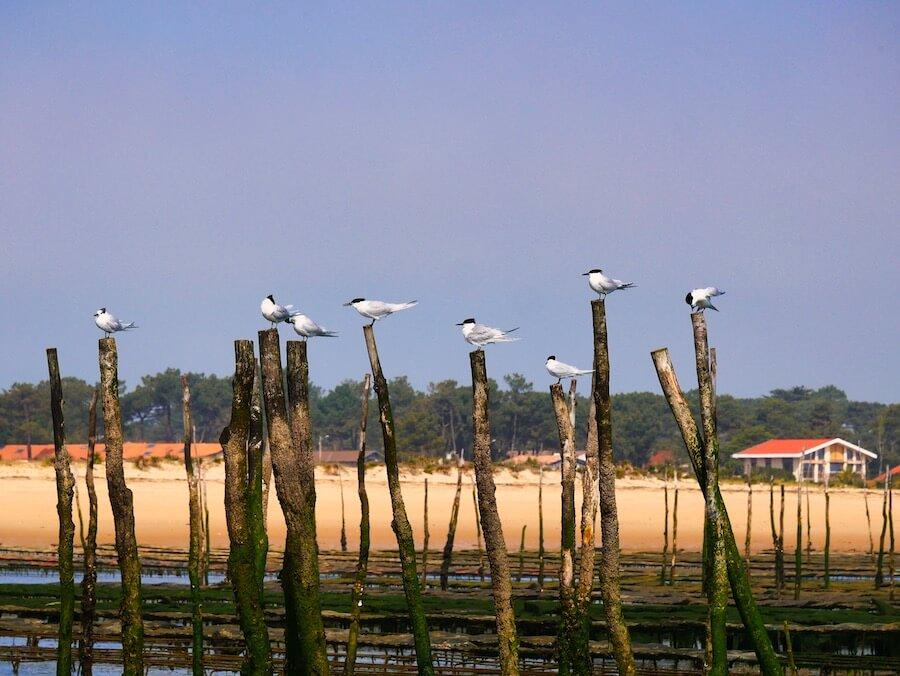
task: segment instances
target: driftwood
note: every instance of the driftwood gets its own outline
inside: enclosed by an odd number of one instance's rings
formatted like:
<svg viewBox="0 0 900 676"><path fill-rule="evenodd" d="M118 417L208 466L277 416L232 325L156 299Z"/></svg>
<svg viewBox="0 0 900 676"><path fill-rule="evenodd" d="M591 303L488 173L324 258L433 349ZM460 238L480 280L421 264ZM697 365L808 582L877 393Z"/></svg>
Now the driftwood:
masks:
<svg viewBox="0 0 900 676"><path fill-rule="evenodd" d="M427 676L434 674L427 620L422 601L420 584L416 569L416 555L412 530L405 507L400 484L395 428L387 382L382 370L375 340L373 325L366 325L363 330L373 377L375 390L378 400L387 478L393 516L392 525L398 544L398 550L401 563L403 585L415 647L417 666L420 674Z"/></svg>
<svg viewBox="0 0 900 676"><path fill-rule="evenodd" d="M365 464L367 424L371 383L371 376L367 373L363 381L361 401L361 418L358 442L357 470L358 492L361 510L359 551L351 594L351 618L348 635L344 672L346 676L354 674L361 615L368 564L370 541L370 528L369 505L365 482Z"/></svg>
<svg viewBox="0 0 900 676"><path fill-rule="evenodd" d="M93 625L96 612L96 580L97 576L96 563L98 503L93 474L97 431L97 406L99 395L99 388L94 388L88 410L88 448L85 481L88 497L88 526L83 553L83 569L80 623L81 623L81 637L79 645L79 662L83 676L91 676L93 663Z"/></svg>
<svg viewBox="0 0 900 676"><path fill-rule="evenodd" d="M620 675L629 675L637 673L629 635L622 610L619 570L620 546L615 487L616 476L612 445L611 405L609 380L610 369L605 306L603 298L591 302L594 340L594 382L593 395L599 447L599 504L602 540L599 574L599 583L610 642Z"/></svg>
<svg viewBox="0 0 900 676"><path fill-rule="evenodd" d="M747 566L740 556L722 496L718 486L713 496L706 496L705 466L703 460L703 441L679 383L667 349L662 349L651 352L652 358L664 395L678 426L699 485L706 499L713 499L717 501L723 522L722 534L725 540L727 571L734 600L753 647L762 673L781 675L782 668L752 593Z"/></svg>
<svg viewBox="0 0 900 676"><path fill-rule="evenodd" d="M488 385L484 350L474 350L470 355L473 395L473 435L475 475L478 488L478 503L491 575L492 595L495 609L500 667L502 674L509 676L519 674L518 655L518 641L511 599L511 578L505 542L496 502L491 453L491 438L489 416Z"/></svg>
<svg viewBox="0 0 900 676"><path fill-rule="evenodd" d="M123 675L128 676L143 676L143 646L144 630L141 609L141 565L137 549L132 492L127 487L124 476L122 420L118 393L119 387L117 372L117 350L114 338L102 338L99 342L99 358L105 437L107 488L114 520L115 536L122 590L120 611L123 658Z"/></svg>
<svg viewBox="0 0 900 676"><path fill-rule="evenodd" d="M195 676L200 676L204 673L203 662L203 618L201 588L202 574L203 525L199 486L191 455L193 435L190 406L190 390L187 376L183 374L181 378L183 423L183 455L188 486L189 526L189 542L188 565L192 611L192 671Z"/></svg>
<svg viewBox="0 0 900 676"><path fill-rule="evenodd" d="M257 579L256 545L250 523L248 446L251 426L251 406L255 376L255 366L252 341L239 339L235 343L235 367L230 425L223 430L220 440L222 445L225 465L225 512L230 548L228 563L228 575L234 595L237 615L246 646L242 671L255 674L272 672L272 661L269 640Z"/></svg>
<svg viewBox="0 0 900 676"><path fill-rule="evenodd" d="M50 403L54 443L54 465L57 491L58 537L58 568L60 584L60 608L58 625L57 674L70 674L72 670L72 643L75 600L74 569L73 553L74 545L73 494L75 483L67 448L63 407L64 401L56 348L48 348L47 353L51 398Z"/></svg>

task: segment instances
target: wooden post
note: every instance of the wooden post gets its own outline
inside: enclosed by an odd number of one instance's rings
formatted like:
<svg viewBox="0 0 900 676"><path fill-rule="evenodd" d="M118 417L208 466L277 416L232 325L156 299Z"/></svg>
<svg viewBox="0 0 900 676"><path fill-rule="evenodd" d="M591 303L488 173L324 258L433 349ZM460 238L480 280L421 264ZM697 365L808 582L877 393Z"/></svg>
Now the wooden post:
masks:
<svg viewBox="0 0 900 676"><path fill-rule="evenodd" d="M398 544L402 579L416 652L417 666L420 674L428 676L434 673L427 620L422 602L420 585L416 570L416 555L412 529L407 515L401 490L394 423L387 382L383 375L372 325L366 325L363 330L379 405L387 477L393 516L392 525Z"/></svg>
<svg viewBox="0 0 900 676"><path fill-rule="evenodd" d="M789 669L792 676L797 676L798 672L795 662L791 638L787 621L783 621L783 629L785 640Z"/></svg>
<svg viewBox="0 0 900 676"><path fill-rule="evenodd" d="M143 638L144 634L141 610L141 565L135 536L133 496L125 481L123 462L123 440L117 369L117 350L114 338L102 338L99 342L99 357L105 436L107 486L114 520L116 546L122 589L120 612L123 659L123 675L128 676L143 676Z"/></svg>
<svg viewBox="0 0 900 676"><path fill-rule="evenodd" d="M780 486L779 519L779 533L778 538L777 561L779 572L778 578L779 580L779 597L784 592L786 574L785 576L784 546L784 523L785 501L785 490L783 482Z"/></svg>
<svg viewBox="0 0 900 676"><path fill-rule="evenodd" d="M806 560L808 564L810 561L812 548L811 529L811 516L809 492L809 486L805 485L806 515Z"/></svg>
<svg viewBox="0 0 900 676"><path fill-rule="evenodd" d="M744 556L747 568L749 569L751 558L752 515L752 469L747 476L748 497L747 498L747 521L745 537Z"/></svg>
<svg viewBox="0 0 900 676"><path fill-rule="evenodd" d="M560 383L549 386L556 419L560 443L561 471L561 540L559 574L560 619L558 633L558 648L559 670L561 674L575 673L577 660L577 646L579 630L578 615L574 593L575 512L574 501L575 451L574 442L574 431L567 402Z"/></svg>
<svg viewBox="0 0 900 676"><path fill-rule="evenodd" d="M539 591L543 591L544 578L545 574L545 559L544 536L543 509L543 465L539 465L539 472L538 501L538 557L538 587Z"/></svg>
<svg viewBox="0 0 900 676"><path fill-rule="evenodd" d="M868 529L869 543L869 556L874 561L875 559L874 544L871 523L870 512L868 502L868 488L864 488L864 493L865 509Z"/></svg>
<svg viewBox="0 0 900 676"><path fill-rule="evenodd" d="M251 529L249 507L249 481L248 448L251 424L251 401L253 397L255 366L252 341L238 339L235 343L235 372L233 380L233 395L230 424L224 429L220 438L225 462L225 513L230 545L228 573L235 599L236 611L246 646L242 671L249 673L270 673L272 668L269 638L262 607L257 578L256 544Z"/></svg>
<svg viewBox="0 0 900 676"><path fill-rule="evenodd" d="M211 548L211 536L210 532L208 503L207 486L202 458L197 458L197 468L200 487L201 504L203 512L203 535L204 541L202 553L202 567L203 587L209 587L209 575Z"/></svg>
<svg viewBox="0 0 900 676"><path fill-rule="evenodd" d="M664 523L662 559L660 577L661 584L666 584L667 578L668 550L669 536L669 499L668 476L668 466L664 467Z"/></svg>
<svg viewBox="0 0 900 676"><path fill-rule="evenodd" d="M716 499L707 499L705 510L709 561L707 588L709 611L709 621L712 662L708 673L722 675L728 674L726 615L728 596L728 580L722 517ZM706 486L705 495L715 496L718 486L719 447L718 443L715 394L705 317L702 313L693 313L691 317L693 330L704 444L703 443L704 477Z"/></svg>
<svg viewBox="0 0 900 676"><path fill-rule="evenodd" d="M576 607L579 623L578 630L576 668L580 673L593 673L593 662L589 646L591 625L590 609L594 585L595 559L596 522L599 488L599 443L597 431L596 404L594 399L590 397L585 450L585 465L582 475L582 507L580 529L581 536L578 578L575 593ZM570 414L574 430L575 394L575 378L570 388Z"/></svg>
<svg viewBox="0 0 900 676"><path fill-rule="evenodd" d="M523 577L524 569L525 540L525 536L527 525L522 526L521 534L519 552L519 564L517 576L517 582L521 582Z"/></svg>
<svg viewBox="0 0 900 676"><path fill-rule="evenodd" d="M476 528L476 542L478 557L478 573L481 581L484 582L485 578L484 555L482 544L482 532L481 527L480 512L478 504L476 481L474 475L471 479L472 483L472 492L473 506Z"/></svg>
<svg viewBox="0 0 900 676"><path fill-rule="evenodd" d="M615 488L615 465L613 460L610 387L610 369L605 304L603 298L591 301L594 339L594 386L593 390L599 445L599 504L602 540L599 574L601 595L612 649L620 675L630 675L637 673L629 635L622 610L619 575L620 543Z"/></svg>
<svg viewBox="0 0 900 676"><path fill-rule="evenodd" d="M75 595L73 550L74 546L73 497L75 481L71 468L67 446L63 410L64 401L57 352L54 347L46 350L51 394L50 403L54 442L54 465L57 491L58 535L58 567L60 583L60 609L58 627L57 674L70 674L72 669L72 644Z"/></svg>
<svg viewBox="0 0 900 676"><path fill-rule="evenodd" d="M830 544L831 538L830 515L829 472L825 473L825 484L824 488L825 496L825 532L824 555L824 585L825 589L830 589Z"/></svg>
<svg viewBox="0 0 900 676"><path fill-rule="evenodd" d="M800 596L802 577L802 554L803 550L802 535L803 530L802 515L802 482L798 480L797 487L797 516L796 535L794 585L794 599L799 600Z"/></svg>
<svg viewBox="0 0 900 676"><path fill-rule="evenodd" d="M489 416L488 385L484 350L474 350L470 355L473 395L473 434L475 475L478 488L478 503L491 575L492 594L496 616L500 667L501 673L507 676L519 674L518 642L511 598L511 578L505 542L496 502L491 455L491 438Z"/></svg>
<svg viewBox="0 0 900 676"><path fill-rule="evenodd" d="M674 586L676 559L678 550L677 545L678 519L679 480L678 471L677 466L673 468L674 482L673 510L672 513L672 544L671 559L669 569L669 584Z"/></svg>
<svg viewBox="0 0 900 676"><path fill-rule="evenodd" d="M264 476L265 472L264 431L261 373L258 361L255 361L253 387L250 408L250 429L247 447L248 480L247 499L247 510L251 542L253 546L255 583L260 599L260 605L264 608L264 583L269 542L266 527L266 502L264 498Z"/></svg>
<svg viewBox="0 0 900 676"><path fill-rule="evenodd" d="M891 473L890 465L887 465L885 475L885 480L883 492L882 511L882 527L880 536L875 577L875 587L876 589L884 585L884 580L883 567L885 552L885 543L888 525L888 490Z"/></svg>
<svg viewBox="0 0 900 676"><path fill-rule="evenodd" d="M890 545L888 558L889 580L889 584L890 590L889 595L889 599L892 603L894 599L895 560L894 562L895 546L895 536L893 523L892 502L892 482L890 477L888 477L888 512L889 534L889 541Z"/></svg>
<svg viewBox="0 0 900 676"><path fill-rule="evenodd" d="M739 553L721 492L717 487L713 497L719 504L719 512L723 521L722 533L725 539L726 560L729 579L735 603L754 648L760 670L766 674L782 674L783 670L753 596L747 568ZM681 389L667 348L651 352L651 354L661 387L678 426L694 471L705 497L706 486L702 439L685 397Z"/></svg>
<svg viewBox="0 0 900 676"><path fill-rule="evenodd" d="M424 495L423 518L423 540L422 563L422 580L421 584L423 589L427 589L427 576L428 550L430 537L428 517L428 480L426 476L424 483Z"/></svg>
<svg viewBox="0 0 900 676"><path fill-rule="evenodd" d="M96 412L99 395L99 388L94 388L88 410L88 449L85 481L88 497L88 526L83 555L83 569L80 623L82 632L79 650L79 661L83 676L91 676L93 661L93 626L96 604L96 552L98 504L93 472L95 457L97 418Z"/></svg>
<svg viewBox="0 0 900 676"><path fill-rule="evenodd" d="M449 571L451 563L460 506L460 501L462 486L462 459L460 458L458 462L457 484L451 511L446 541L443 550L442 561L440 571L440 587L443 592L448 590Z"/></svg>
<svg viewBox="0 0 900 676"><path fill-rule="evenodd" d="M347 552L347 539L345 519L345 509L342 474L342 467L338 464L337 469L339 481L340 500L341 508L341 520L340 547L342 552ZM427 520L427 498L426 500L426 522ZM427 478L426 480L426 487L427 485Z"/></svg>
<svg viewBox="0 0 900 676"><path fill-rule="evenodd" d="M370 543L369 503L365 483L365 465L367 424L371 383L371 376L367 373L363 380L361 403L361 418L358 442L357 473L358 485L358 494L361 508L359 553L351 596L351 620L348 636L347 650L344 668L344 676L350 676L354 673L361 612L362 611Z"/></svg>
<svg viewBox="0 0 900 676"><path fill-rule="evenodd" d="M181 374L182 396L183 430L183 455L188 486L189 508L189 542L188 569L192 609L192 671L195 676L200 676L204 673L203 664L203 622L201 588L202 579L201 575L202 533L203 528L198 479L193 467L191 452L193 434L190 407L190 390L187 375Z"/></svg>
<svg viewBox="0 0 900 676"><path fill-rule="evenodd" d="M258 332L263 386L263 398L277 495L284 514L286 526L286 542L281 580L285 599L286 645L286 671L290 673L325 674L329 672L320 603L315 518L314 461L310 441L310 424L308 400L308 368L305 342L288 341L287 366L287 402L285 396L279 338L276 328ZM287 413L289 403L291 412L290 418Z"/></svg>

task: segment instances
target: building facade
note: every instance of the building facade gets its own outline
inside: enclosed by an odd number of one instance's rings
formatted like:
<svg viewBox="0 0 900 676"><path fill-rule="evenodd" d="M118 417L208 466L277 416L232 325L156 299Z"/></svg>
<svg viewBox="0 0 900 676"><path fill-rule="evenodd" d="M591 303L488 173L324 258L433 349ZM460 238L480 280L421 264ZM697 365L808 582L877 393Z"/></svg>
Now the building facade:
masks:
<svg viewBox="0 0 900 676"><path fill-rule="evenodd" d="M761 468L781 469L793 474L795 478L817 483L824 482L828 476L849 470L857 474L865 481L867 473L867 460L877 458L877 454L839 438L821 439L772 439L735 453L731 457L742 462L744 474L749 475L754 469Z"/></svg>

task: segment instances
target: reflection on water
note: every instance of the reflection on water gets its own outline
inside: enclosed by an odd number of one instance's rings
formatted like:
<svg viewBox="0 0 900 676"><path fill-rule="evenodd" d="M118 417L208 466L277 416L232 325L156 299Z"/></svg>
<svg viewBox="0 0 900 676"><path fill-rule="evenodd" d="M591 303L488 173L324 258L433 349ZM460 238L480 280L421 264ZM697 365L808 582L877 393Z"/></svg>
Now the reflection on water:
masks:
<svg viewBox="0 0 900 676"><path fill-rule="evenodd" d="M54 571L24 568L18 569L7 569L0 570L0 584L48 584L58 582L58 573ZM142 583L148 585L171 584L189 584L189 578L186 573L170 572L150 572L143 572L141 577ZM97 572L97 581L101 583L119 583L121 579L119 571L115 570L102 570ZM225 577L223 573L209 572L209 580L212 585L225 581Z"/></svg>

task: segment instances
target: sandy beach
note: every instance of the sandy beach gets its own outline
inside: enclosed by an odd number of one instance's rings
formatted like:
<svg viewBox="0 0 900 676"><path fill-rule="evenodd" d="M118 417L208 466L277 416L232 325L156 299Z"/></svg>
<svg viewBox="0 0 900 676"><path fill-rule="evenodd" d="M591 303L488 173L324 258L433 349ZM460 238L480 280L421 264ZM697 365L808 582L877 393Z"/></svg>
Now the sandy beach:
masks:
<svg viewBox="0 0 900 676"><path fill-rule="evenodd" d="M35 463L0 463L0 547L50 547L57 541L56 497L53 467ZM140 469L126 462L126 479L133 492L138 542L143 546L187 547L187 488L183 466L172 461L156 468ZM651 551L661 548L664 516L663 483L652 479L621 479L616 483L622 547L627 551ZM359 517L355 467L343 467L339 476L333 468L317 470L317 518L319 546L326 549L339 547L342 485L349 547L356 548ZM538 475L527 469L515 475L505 470L495 474L497 496L508 547L518 549L522 526L526 525L526 548L538 548ZM444 543L455 486L455 471L451 474L403 474L402 481L407 510L420 547L423 533L424 478L428 477L430 548L439 550ZM864 499L866 492L860 489L831 489L832 551L865 551L870 546ZM390 527L390 504L384 469L380 467L368 470L366 480L371 508L372 548L389 550L397 545ZM686 550L700 550L704 503L693 479L680 481L678 513L678 546ZM225 548L228 544L223 502L224 466L220 462L206 468L212 546ZM559 472L544 472L544 511L545 547L558 549L560 516ZM752 549L771 548L768 487L756 485L753 494L752 521ZM456 542L459 548L475 548L476 542L471 473L465 474ZM737 540L743 548L747 515L747 487L735 484L722 487ZM103 465L94 470L99 501L99 542L112 544L114 536ZM820 488L810 488L813 546L821 549L824 538L824 497ZM785 505L785 547L792 552L796 537L796 487L787 487ZM284 521L273 489L268 506L270 540L276 548L284 537ZM881 495L869 490L868 501L876 541L881 525ZM85 463L74 464L83 510L86 515ZM580 511L581 484L576 485L577 507ZM776 519L779 499L776 491ZM670 483L670 510L673 495Z"/></svg>

